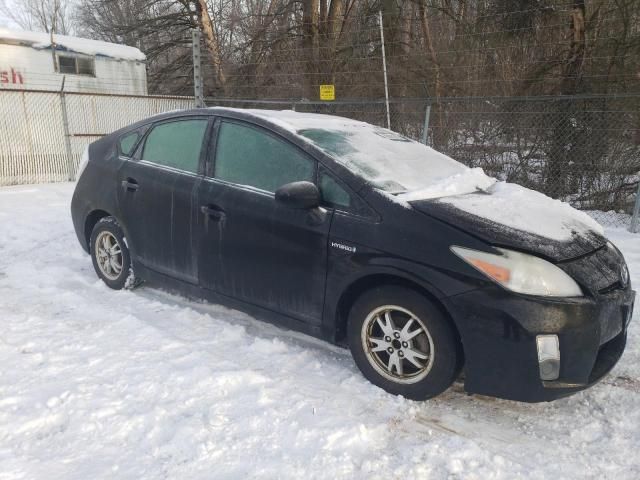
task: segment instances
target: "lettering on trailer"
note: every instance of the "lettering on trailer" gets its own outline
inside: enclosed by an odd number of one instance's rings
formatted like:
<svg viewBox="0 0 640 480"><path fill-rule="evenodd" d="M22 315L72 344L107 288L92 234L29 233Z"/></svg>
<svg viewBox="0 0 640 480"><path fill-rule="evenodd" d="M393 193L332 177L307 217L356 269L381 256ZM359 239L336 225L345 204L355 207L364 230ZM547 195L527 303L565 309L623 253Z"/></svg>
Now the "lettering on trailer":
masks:
<svg viewBox="0 0 640 480"><path fill-rule="evenodd" d="M0 84L16 84L23 85L24 83L23 74L17 71L12 67L8 70L0 70Z"/></svg>

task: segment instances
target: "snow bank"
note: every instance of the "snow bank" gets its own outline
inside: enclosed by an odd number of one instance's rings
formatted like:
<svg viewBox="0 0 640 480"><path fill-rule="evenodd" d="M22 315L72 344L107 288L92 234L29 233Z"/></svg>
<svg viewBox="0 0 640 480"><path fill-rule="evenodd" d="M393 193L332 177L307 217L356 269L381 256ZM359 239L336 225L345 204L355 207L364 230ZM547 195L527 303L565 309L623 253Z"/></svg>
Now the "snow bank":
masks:
<svg viewBox="0 0 640 480"><path fill-rule="evenodd" d="M61 49L82 54L98 56L104 56L117 59L137 61L145 61L146 57L138 48L101 41L54 34L53 39L57 49ZM5 43L17 44L29 46L38 49L46 49L51 47L51 36L47 33L12 30L0 27L0 44Z"/></svg>
<svg viewBox="0 0 640 480"><path fill-rule="evenodd" d="M130 292L114 292L97 279L88 256L80 249L71 224L69 206L73 184L0 188L0 473L1 478L85 480L91 478L128 479L290 478L321 479L381 478L532 479L608 478L637 480L640 467L640 333L640 308L630 324L628 349L612 373L592 389L550 404L522 404L463 394L460 382L435 401L413 402L387 394L366 381L357 370L348 352L303 335L283 330L223 307L193 302L146 287ZM633 284L640 285L640 243L638 235L611 229L610 236L627 257Z"/></svg>

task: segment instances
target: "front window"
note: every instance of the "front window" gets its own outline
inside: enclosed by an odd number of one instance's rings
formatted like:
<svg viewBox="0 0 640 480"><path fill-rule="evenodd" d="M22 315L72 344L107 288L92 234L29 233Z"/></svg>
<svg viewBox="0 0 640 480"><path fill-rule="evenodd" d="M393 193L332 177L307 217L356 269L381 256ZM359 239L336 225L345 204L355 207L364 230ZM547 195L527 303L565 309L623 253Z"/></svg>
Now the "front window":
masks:
<svg viewBox="0 0 640 480"><path fill-rule="evenodd" d="M375 187L392 194L420 191L440 185L449 178L455 176L466 176L471 169L445 155L419 143L386 129L362 123L337 123L335 128L331 125L296 130L297 132L325 151L353 172L367 180ZM475 191L474 186L469 182L468 191ZM455 194L466 193L457 190Z"/></svg>

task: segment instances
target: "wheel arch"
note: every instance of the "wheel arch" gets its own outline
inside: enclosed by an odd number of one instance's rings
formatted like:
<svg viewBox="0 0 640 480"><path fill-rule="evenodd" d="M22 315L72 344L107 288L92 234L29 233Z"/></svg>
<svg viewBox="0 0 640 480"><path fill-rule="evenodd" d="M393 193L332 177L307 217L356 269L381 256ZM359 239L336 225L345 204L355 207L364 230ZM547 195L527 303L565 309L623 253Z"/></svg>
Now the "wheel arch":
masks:
<svg viewBox="0 0 640 480"><path fill-rule="evenodd" d="M391 285L400 286L410 289L424 296L435 305L449 322L455 331L463 355L464 357L464 351L460 332L451 314L434 291L435 290L403 276L386 273L377 273L361 277L349 284L340 297L337 303L335 311L334 336L334 343L341 345L346 344L346 339L347 325L349 312L354 302L363 294L367 291L378 287Z"/></svg>
<svg viewBox="0 0 640 480"><path fill-rule="evenodd" d="M93 229L98 222L103 218L107 217L114 216L107 211L100 209L93 210L86 216L83 229L84 239L86 243L88 252L91 253L91 236Z"/></svg>

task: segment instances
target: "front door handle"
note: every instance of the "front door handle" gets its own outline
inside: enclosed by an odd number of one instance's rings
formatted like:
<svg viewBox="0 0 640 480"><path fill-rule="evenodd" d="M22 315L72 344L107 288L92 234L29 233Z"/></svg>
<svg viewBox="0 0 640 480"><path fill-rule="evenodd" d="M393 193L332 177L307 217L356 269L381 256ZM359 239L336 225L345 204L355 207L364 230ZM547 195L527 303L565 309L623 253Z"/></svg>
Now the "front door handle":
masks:
<svg viewBox="0 0 640 480"><path fill-rule="evenodd" d="M126 191L135 192L139 187L138 182L131 178L127 178L127 179L122 181L122 188Z"/></svg>
<svg viewBox="0 0 640 480"><path fill-rule="evenodd" d="M219 207L211 205L201 205L201 212L206 215L216 220L220 220L224 218L225 214L224 210Z"/></svg>

